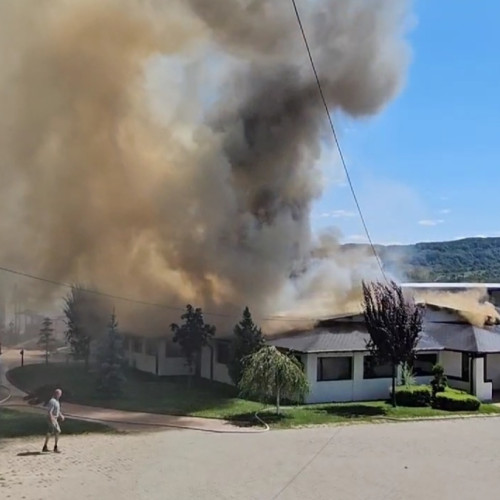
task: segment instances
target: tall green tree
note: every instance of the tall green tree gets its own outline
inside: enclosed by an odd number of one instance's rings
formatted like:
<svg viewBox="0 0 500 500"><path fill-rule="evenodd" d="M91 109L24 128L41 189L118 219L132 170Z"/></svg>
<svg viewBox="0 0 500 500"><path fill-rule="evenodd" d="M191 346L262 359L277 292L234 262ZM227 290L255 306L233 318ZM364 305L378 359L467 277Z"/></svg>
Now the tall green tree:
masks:
<svg viewBox="0 0 500 500"><path fill-rule="evenodd" d="M396 407L396 385L397 369L399 365L404 363L411 364L415 356L415 351L422 327L423 317L423 308L404 296L402 289L394 281L387 284L378 282L372 283L363 282L364 314L365 322L370 338L367 346L372 356L380 363L390 363L392 367L392 404Z"/></svg>
<svg viewBox="0 0 500 500"><path fill-rule="evenodd" d="M192 305L188 304L185 311L181 317L184 322L180 325L174 323L170 325L174 335L172 340L179 344L184 354L186 361L191 373L199 377L201 374L201 356L202 348L208 344L209 339L215 335L216 327L205 323L202 310L201 308L194 308Z"/></svg>
<svg viewBox="0 0 500 500"><path fill-rule="evenodd" d="M53 350L55 343L55 339L53 334L54 330L52 327L52 320L46 316L42 322L42 323L39 335L38 345L44 350L45 354L45 363L48 364L49 360L49 353Z"/></svg>
<svg viewBox="0 0 500 500"><path fill-rule="evenodd" d="M273 346L265 346L245 360L242 376L238 386L243 396L257 397L261 400L272 398L276 401L276 413L280 414L280 403L283 398L294 401L301 401L309 391L309 387L306 375L299 362L292 356L283 353Z"/></svg>
<svg viewBox="0 0 500 500"><path fill-rule="evenodd" d="M108 332L101 341L97 357L98 367L97 383L96 387L98 392L107 397L114 398L119 397L122 393L122 386L126 379L124 373L125 360L124 358L123 339L119 332L115 313L113 310L108 326Z"/></svg>
<svg viewBox="0 0 500 500"><path fill-rule="evenodd" d="M75 359L84 360L86 370L88 370L89 366L91 344L92 340L98 339L103 336L106 331L107 317L106 309L110 311L100 298L91 292L79 285L74 285L65 300L64 309L64 313L66 317L66 338Z"/></svg>
<svg viewBox="0 0 500 500"><path fill-rule="evenodd" d="M228 367L230 376L237 386L241 378L245 359L250 355L260 350L264 345L264 339L261 330L253 321L249 308L245 307L242 319L234 328L234 337L232 343L231 361Z"/></svg>

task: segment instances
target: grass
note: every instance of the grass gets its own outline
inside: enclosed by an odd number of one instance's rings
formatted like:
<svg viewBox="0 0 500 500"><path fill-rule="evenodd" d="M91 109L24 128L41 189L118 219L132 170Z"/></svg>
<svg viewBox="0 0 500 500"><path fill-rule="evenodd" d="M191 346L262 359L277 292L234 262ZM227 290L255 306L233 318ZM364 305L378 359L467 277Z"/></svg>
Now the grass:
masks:
<svg viewBox="0 0 500 500"><path fill-rule="evenodd" d="M450 412L429 407L393 407L389 403L381 401L373 402L349 403L337 403L310 405L293 407L287 407L283 410L282 415L276 415L270 407L258 415L268 424L276 428L288 428L301 426L320 425L374 421L381 421L389 419L402 420L407 419L454 416L472 414L500 414L500 408L493 405L482 404L478 412ZM236 422L252 420L253 414L237 415L233 418Z"/></svg>
<svg viewBox="0 0 500 500"><path fill-rule="evenodd" d="M94 374L86 373L80 364L54 364L44 365L40 364L15 368L8 373L8 377L15 385L32 394L31 402L39 403L49 398L55 385L63 389L62 402L66 401L93 406L99 406L116 409L178 415L188 415L215 418L229 418L233 416L258 410L263 406L258 403L237 398L236 389L228 385L215 383L205 380L196 381L188 390L186 377L167 377L161 378L131 370L126 373L127 380L124 387L124 396L119 399L103 399L96 394Z"/></svg>
<svg viewBox="0 0 500 500"><path fill-rule="evenodd" d="M7 374L13 383L32 395L31 402L37 403L47 399L54 387L59 385L63 390L63 400L88 405L126 410L227 419L236 423L255 422L254 413L263 409L262 404L238 398L234 387L203 380L195 382L189 390L186 379L182 377L170 377L160 378L134 371L127 372L127 381L125 385L123 398L112 400L104 400L96 395L94 378L92 374L86 373L81 365L51 364L47 366L41 364L15 368ZM449 412L426 407L393 407L384 401L356 403L336 403L285 407L281 416L276 416L270 408L259 413L262 419L273 427L283 428L312 425L413 418L437 417L464 414L457 412ZM493 405L483 404L477 413L488 414L500 413L500 408Z"/></svg>
<svg viewBox="0 0 500 500"><path fill-rule="evenodd" d="M42 436L46 433L47 427L47 421L44 415L39 413L13 410L0 408L0 438L8 438L34 436ZM114 432L111 428L105 425L91 422L67 419L63 425L63 431L65 435L70 434L81 434L99 432L99 433Z"/></svg>

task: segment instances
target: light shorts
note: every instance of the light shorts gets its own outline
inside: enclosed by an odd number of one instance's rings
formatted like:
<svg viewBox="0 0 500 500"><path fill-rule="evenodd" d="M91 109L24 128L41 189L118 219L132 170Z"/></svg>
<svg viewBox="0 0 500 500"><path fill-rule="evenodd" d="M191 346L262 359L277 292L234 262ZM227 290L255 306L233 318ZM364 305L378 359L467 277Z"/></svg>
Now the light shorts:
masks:
<svg viewBox="0 0 500 500"><path fill-rule="evenodd" d="M49 418L48 425L48 431L46 431L50 434L60 434L61 432L61 430L58 422L56 421L54 424Z"/></svg>

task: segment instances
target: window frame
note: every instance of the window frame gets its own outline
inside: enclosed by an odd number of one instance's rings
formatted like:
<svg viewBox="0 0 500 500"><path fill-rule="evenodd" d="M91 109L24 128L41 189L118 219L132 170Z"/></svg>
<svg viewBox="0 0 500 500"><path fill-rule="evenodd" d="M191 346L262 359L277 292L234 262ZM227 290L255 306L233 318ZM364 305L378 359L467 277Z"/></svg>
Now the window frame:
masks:
<svg viewBox="0 0 500 500"><path fill-rule="evenodd" d="M384 379L388 379L392 378L392 368L391 364L387 362L377 366L374 356L370 355L365 355L363 358L363 379L366 380ZM367 366L370 360L374 360L372 367L383 367L387 366L390 370L388 375L371 375L367 374Z"/></svg>
<svg viewBox="0 0 500 500"><path fill-rule="evenodd" d="M416 377L425 377L432 376L432 367L436 365L439 361L437 353L420 353L415 356L415 358L412 363L412 367ZM425 372L417 373L415 370L415 363L419 358L426 357L430 357L432 356L433 358L432 366L429 372Z"/></svg>
<svg viewBox="0 0 500 500"><path fill-rule="evenodd" d="M354 366L353 359L353 355L349 356L323 356L317 358L317 373L316 378L317 382L326 382L333 381L331 382L340 381L353 381L353 370ZM349 364L349 373L348 377L334 378L325 378L324 373L323 362L326 360L332 360L336 361L343 360L347 360Z"/></svg>

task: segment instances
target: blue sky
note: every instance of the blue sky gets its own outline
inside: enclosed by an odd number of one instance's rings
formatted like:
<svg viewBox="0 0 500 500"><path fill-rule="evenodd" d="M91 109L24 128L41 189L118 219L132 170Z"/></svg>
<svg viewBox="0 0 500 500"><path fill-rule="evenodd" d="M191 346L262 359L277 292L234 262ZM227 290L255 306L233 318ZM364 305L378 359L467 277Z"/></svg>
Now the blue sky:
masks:
<svg viewBox="0 0 500 500"><path fill-rule="evenodd" d="M470 236L500 236L500 215L496 203L500 198L500 38L500 2L492 0L415 0L412 7L417 20L408 37L412 52L412 58L405 86L399 96L377 117L361 121L338 120L338 132L354 185L370 231L374 240L381 243L404 243L453 239ZM334 178L328 185L322 198L315 205L313 213L313 227L318 230L331 226L340 228L344 241L363 241L363 231L349 188ZM334 151L327 150L323 159L325 164L335 160Z"/></svg>

